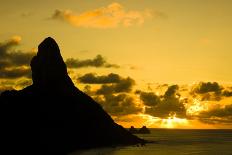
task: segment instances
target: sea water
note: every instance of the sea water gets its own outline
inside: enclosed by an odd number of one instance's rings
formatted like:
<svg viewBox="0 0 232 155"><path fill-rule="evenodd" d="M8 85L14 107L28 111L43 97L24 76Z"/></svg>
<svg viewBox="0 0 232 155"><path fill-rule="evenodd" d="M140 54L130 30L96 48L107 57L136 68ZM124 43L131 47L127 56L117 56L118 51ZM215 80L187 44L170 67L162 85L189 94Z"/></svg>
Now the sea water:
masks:
<svg viewBox="0 0 232 155"><path fill-rule="evenodd" d="M155 141L155 143L147 144L144 146L133 146L123 147L111 148L97 149L81 151L76 152L71 155L232 155L232 130L200 130L168 129L151 129L151 134L144 134L136 135L147 140Z"/></svg>

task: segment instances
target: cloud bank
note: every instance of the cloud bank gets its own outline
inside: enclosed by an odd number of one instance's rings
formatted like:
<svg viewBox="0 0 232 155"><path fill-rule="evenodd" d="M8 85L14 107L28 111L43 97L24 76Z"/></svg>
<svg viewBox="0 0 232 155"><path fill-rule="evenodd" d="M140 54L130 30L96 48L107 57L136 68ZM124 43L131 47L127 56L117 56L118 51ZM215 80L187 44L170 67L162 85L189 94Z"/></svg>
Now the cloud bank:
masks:
<svg viewBox="0 0 232 155"><path fill-rule="evenodd" d="M90 84L104 84L115 83L119 83L122 78L123 77L121 77L117 74L111 73L107 75L97 76L96 74L92 73L88 73L84 75L78 78L78 79L81 83Z"/></svg>
<svg viewBox="0 0 232 155"><path fill-rule="evenodd" d="M9 40L2 43L0 43L0 78L5 78L3 79L11 78L9 79L15 78L26 77L30 76L30 71L29 66L31 58L33 57L35 53L31 52L23 52L19 50L15 50L14 48L18 46L20 44L21 38L22 37L16 36L14 37L13 37Z"/></svg>
<svg viewBox="0 0 232 155"><path fill-rule="evenodd" d="M151 115L155 117L166 118L170 116L175 116L181 118L187 117L186 116L186 110L184 104L184 100L182 100L181 101L180 96L178 93L179 87L176 85L171 85L173 86L169 86L164 95L159 95L161 96L156 95L152 92L147 92L139 91L135 92L140 95L140 98L143 103L146 107L145 109L145 113Z"/></svg>
<svg viewBox="0 0 232 155"><path fill-rule="evenodd" d="M119 93L121 94L103 94L105 95L101 98L99 97L95 98L96 101L102 105L104 109L112 115L115 116L119 116L131 114L137 114L142 112L142 107L136 104L136 102L134 98L129 95L124 93Z"/></svg>
<svg viewBox="0 0 232 155"><path fill-rule="evenodd" d="M133 86L135 85L135 81L132 78L128 77L127 78L121 79L118 83L107 85L108 84L103 84L100 89L99 88L96 92L96 94L101 95L108 94L119 93L124 92L128 93L132 91Z"/></svg>
<svg viewBox="0 0 232 155"><path fill-rule="evenodd" d="M147 10L143 11L135 11L133 10L127 11L121 4L117 3L112 3L108 5L109 6L99 8L92 10L87 11L80 13L75 13L69 10L57 10L53 13L52 18L52 19L59 20L66 22L72 25L77 27L92 28L115 28L121 26L126 27L134 25L140 25L144 23L145 19L152 16L152 12ZM156 15L159 15L158 11Z"/></svg>
<svg viewBox="0 0 232 155"><path fill-rule="evenodd" d="M232 96L232 91L224 88L216 82L201 82L195 85L190 93L191 93L191 95L200 97L202 101L219 101L224 97L228 97Z"/></svg>
<svg viewBox="0 0 232 155"><path fill-rule="evenodd" d="M70 68L78 68L89 67L93 67L100 68L98 67L113 68L119 68L120 66L116 64L111 64L107 62L103 56L99 55L98 54L95 58L91 59L81 60L72 58L68 58L65 63L66 63L67 67Z"/></svg>

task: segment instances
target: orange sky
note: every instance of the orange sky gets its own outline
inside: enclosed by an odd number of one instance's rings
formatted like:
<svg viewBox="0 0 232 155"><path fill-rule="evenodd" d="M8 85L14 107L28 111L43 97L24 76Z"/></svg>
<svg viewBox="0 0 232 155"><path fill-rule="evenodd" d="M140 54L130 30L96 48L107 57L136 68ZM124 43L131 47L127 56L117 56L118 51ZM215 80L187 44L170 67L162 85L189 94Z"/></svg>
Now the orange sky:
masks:
<svg viewBox="0 0 232 155"><path fill-rule="evenodd" d="M231 90L232 74L230 70L232 63L231 59L232 13L232 1L228 0L158 0L154 1L146 0L119 0L115 1L107 0L85 1L77 0L61 1L43 0L36 2L28 0L2 0L0 7L1 24L0 29L0 91L7 89L21 89L32 82L28 79L29 69L28 62L31 55L37 51L37 45L46 37L51 36L55 38L59 45L63 56L67 63L74 62L78 65L84 60L89 60L93 64L97 61L102 61L100 66L86 64L81 67L68 66L70 75L77 86L86 91L85 85L89 85L88 93L102 104L105 109L120 123L126 126L135 125L140 126L146 124L152 127L183 128L231 128L232 124ZM112 94L98 94L98 89L101 89L104 83L108 89L123 87L122 91L112 91ZM179 85L173 94L178 96L163 97L166 91L174 84ZM93 78L99 81L83 82L79 78L89 73L93 73ZM103 80L109 79L110 72L120 76L119 80L107 83ZM181 111L181 115L186 114L182 120L178 115L182 106L186 109ZM116 100L118 113L111 109ZM5 59L11 61L11 66L5 66ZM17 52L28 53L22 55L24 59L16 54ZM219 88L215 88L213 82L217 82ZM129 76L133 80L125 79ZM140 89L140 93L134 93Z"/></svg>

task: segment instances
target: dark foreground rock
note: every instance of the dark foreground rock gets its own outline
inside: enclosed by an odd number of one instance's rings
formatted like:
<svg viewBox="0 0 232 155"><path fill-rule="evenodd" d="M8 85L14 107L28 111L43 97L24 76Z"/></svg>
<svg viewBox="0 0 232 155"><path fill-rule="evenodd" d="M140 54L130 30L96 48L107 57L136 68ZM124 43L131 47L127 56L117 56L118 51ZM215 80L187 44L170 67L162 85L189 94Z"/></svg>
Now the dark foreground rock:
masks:
<svg viewBox="0 0 232 155"><path fill-rule="evenodd" d="M47 38L39 45L37 55L32 59L31 64L32 76L33 84L20 91L6 91L2 93L0 97L1 131L1 146L2 144L1 154L12 154L12 152L23 153L38 154L67 154L78 149L83 149L122 145L131 145L145 142L145 141L133 135L122 127L114 122L110 116L103 110L101 106L90 97L75 87L73 83L68 75L66 66L63 60L58 46L52 38Z"/></svg>

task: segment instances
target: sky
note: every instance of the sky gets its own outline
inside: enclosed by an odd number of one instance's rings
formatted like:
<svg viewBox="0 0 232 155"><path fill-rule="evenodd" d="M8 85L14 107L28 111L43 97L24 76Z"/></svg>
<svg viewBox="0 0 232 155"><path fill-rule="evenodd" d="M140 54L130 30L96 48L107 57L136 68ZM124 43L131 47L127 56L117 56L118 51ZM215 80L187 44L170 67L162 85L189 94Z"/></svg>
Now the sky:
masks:
<svg viewBox="0 0 232 155"><path fill-rule="evenodd" d="M45 37L52 36L58 43L69 70L69 73L77 87L85 91L101 104L106 111L119 123L127 127L132 125L136 126L147 125L151 127L184 128L232 128L232 101L231 97L232 73L230 69L232 65L232 43L232 19L231 0L119 0L114 1L108 0L42 0L38 1L24 0L1 0L0 11L1 22L0 29L0 92L9 89L20 89L30 84L30 69L28 65L32 56L37 50L37 46ZM169 90L173 90L170 96L164 96ZM106 93L106 89L112 94ZM112 107L116 104L116 110Z"/></svg>

